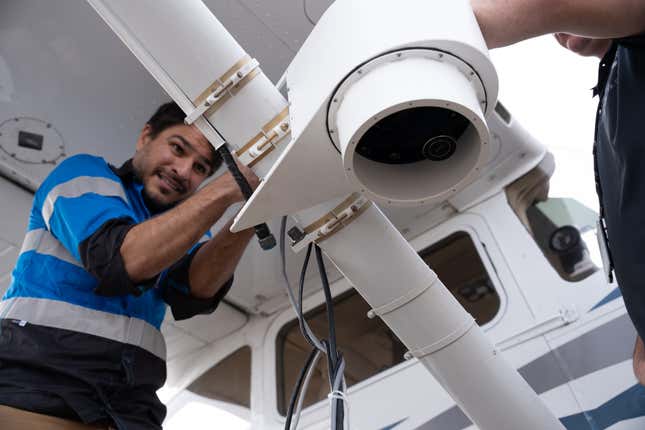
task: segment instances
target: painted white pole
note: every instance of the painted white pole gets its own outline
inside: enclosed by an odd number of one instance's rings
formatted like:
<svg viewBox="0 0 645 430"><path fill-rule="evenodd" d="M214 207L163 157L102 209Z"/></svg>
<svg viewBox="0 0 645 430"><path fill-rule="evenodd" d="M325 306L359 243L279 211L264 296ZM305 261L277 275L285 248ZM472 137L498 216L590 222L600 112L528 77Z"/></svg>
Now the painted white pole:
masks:
<svg viewBox="0 0 645 430"><path fill-rule="evenodd" d="M170 96L188 114L196 107L196 103L207 89L211 88L237 64L245 59L252 60L224 27L200 0L88 0L88 2L106 22ZM288 103L258 66L258 73L237 89L229 89L236 94L210 110L203 116L199 116L195 123L216 148L222 144L222 138L235 149L240 149L262 132L262 128L287 109ZM273 151L253 168L258 176L263 177L277 157L280 151ZM279 137L289 141L289 135Z"/></svg>
<svg viewBox="0 0 645 430"><path fill-rule="evenodd" d="M456 300L433 272L376 206L371 204L369 208L342 229L321 242L319 246L389 327L430 372L476 425L483 430L564 430L563 426L527 383L493 346L473 319ZM298 215L299 221L305 224L323 216L339 202L317 206L318 212L309 210Z"/></svg>

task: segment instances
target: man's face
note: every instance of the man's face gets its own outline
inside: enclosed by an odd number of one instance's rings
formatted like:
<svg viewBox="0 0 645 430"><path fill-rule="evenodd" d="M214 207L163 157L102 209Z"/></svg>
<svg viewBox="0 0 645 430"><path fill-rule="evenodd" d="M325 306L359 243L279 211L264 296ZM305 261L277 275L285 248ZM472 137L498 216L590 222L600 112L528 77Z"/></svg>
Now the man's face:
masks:
<svg viewBox="0 0 645 430"><path fill-rule="evenodd" d="M166 207L176 203L190 196L197 188L212 172L212 150L208 141L194 126L176 125L167 128L152 139L150 126L146 124L137 141L136 153L133 158L133 165L138 178L142 181L147 197L160 207Z"/></svg>

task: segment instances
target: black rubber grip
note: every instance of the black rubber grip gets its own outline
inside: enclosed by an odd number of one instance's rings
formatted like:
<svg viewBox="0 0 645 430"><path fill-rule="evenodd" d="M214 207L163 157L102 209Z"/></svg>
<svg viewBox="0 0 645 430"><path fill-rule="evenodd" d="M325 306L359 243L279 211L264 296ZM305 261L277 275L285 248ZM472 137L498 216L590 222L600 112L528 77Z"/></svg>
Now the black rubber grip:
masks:
<svg viewBox="0 0 645 430"><path fill-rule="evenodd" d="M241 172L227 146L224 144L218 148L218 151L229 171L238 185L245 199L247 200L251 197L253 190L244 176ZM276 245L276 241L269 228L266 222L258 225L254 226L255 232L261 247L264 250L272 249Z"/></svg>

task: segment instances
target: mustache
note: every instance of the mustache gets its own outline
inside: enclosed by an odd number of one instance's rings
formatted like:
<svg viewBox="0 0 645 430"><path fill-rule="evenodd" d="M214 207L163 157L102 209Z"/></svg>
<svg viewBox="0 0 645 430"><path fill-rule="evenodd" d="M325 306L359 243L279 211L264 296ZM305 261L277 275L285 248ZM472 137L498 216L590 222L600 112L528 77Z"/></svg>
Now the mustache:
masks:
<svg viewBox="0 0 645 430"><path fill-rule="evenodd" d="M178 189L177 191L181 193L186 193L188 189L188 180L182 177L171 171L161 168L160 168L155 172L169 180Z"/></svg>

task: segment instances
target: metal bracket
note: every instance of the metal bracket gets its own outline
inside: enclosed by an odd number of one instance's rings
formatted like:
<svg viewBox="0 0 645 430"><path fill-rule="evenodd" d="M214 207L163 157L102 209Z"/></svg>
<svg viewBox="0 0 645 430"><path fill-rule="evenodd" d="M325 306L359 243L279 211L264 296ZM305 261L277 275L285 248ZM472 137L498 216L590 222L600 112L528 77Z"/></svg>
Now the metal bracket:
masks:
<svg viewBox="0 0 645 430"><path fill-rule="evenodd" d="M317 221L304 228L304 235L302 239L292 244L292 248L295 252L299 252L312 242L320 243L337 232L350 223L370 206L373 203L360 193L354 193L338 206Z"/></svg>
<svg viewBox="0 0 645 430"><path fill-rule="evenodd" d="M265 125L258 134L245 145L236 152L236 156L240 159L241 162L250 167L256 164L276 148L277 144L279 143L290 133L289 112L287 108Z"/></svg>
<svg viewBox="0 0 645 430"><path fill-rule="evenodd" d="M259 62L255 59L246 57L238 62L196 99L194 103L195 109L186 116L185 124L189 125L194 123L198 118L216 106L220 105L226 99L234 95L233 89L239 89L248 81L254 77L259 73Z"/></svg>

